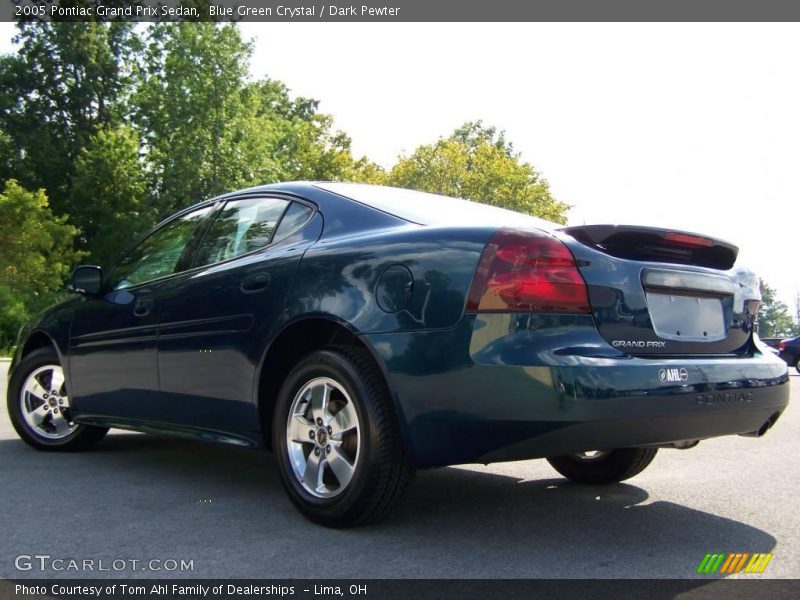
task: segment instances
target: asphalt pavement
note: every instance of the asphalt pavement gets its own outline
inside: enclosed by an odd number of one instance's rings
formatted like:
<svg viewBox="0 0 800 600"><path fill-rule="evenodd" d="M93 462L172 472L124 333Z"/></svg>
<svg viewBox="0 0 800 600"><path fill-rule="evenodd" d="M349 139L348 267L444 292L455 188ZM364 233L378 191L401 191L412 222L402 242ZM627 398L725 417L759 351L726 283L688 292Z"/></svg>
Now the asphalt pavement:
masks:
<svg viewBox="0 0 800 600"><path fill-rule="evenodd" d="M0 578L82 577L299 578L690 578L707 552L774 552L774 557L761 577L800 578L800 408L791 404L777 425L762 439L731 437L705 441L692 450L662 450L644 473L623 484L589 487L566 482L542 460L479 466L454 467L421 472L399 508L385 523L351 530L329 530L309 523L292 508L282 489L274 459L267 453L147 435L112 431L93 451L71 454L36 452L18 440L8 420L5 406L6 362L0 362ZM72 570L70 561L91 561L95 572ZM792 370L792 398L799 399L800 377ZM191 562L191 570L179 570L180 561Z"/></svg>

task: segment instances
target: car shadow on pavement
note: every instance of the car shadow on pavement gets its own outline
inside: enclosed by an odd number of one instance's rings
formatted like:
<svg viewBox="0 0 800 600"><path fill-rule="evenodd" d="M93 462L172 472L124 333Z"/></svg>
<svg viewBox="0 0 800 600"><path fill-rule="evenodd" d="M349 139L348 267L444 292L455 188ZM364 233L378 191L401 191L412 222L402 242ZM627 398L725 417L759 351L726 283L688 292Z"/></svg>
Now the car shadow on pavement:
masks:
<svg viewBox="0 0 800 600"><path fill-rule="evenodd" d="M455 468L421 474L394 521L395 526L402 527L404 522L433 528L444 521L461 541L465 550L471 546L480 555L491 551L507 559L508 567L495 575L499 577L572 577L675 578L696 577L697 566L708 552L770 552L777 542L772 535L746 524L668 501L650 501L645 489L629 483L594 486L580 485L561 478L554 479L522 480ZM475 537L469 531L482 531L488 535ZM696 493L702 494L702 486L699 482Z"/></svg>
<svg viewBox="0 0 800 600"><path fill-rule="evenodd" d="M0 577L37 577L126 576L144 577L485 578L692 578L706 552L770 552L775 545L775 537L749 525L667 501L648 502L648 492L632 483L592 487L574 484L562 479L526 480L454 467L421 472L397 511L381 524L347 530L328 530L304 520L285 497L273 457L267 453L211 445L195 441L116 432L108 435L93 451L81 453L34 452L18 440L0 440L0 496L3 535L0 539ZM105 573L17 571L13 558L21 553L83 558L181 558L193 560L192 572L121 572ZM703 494L702 482L695 482L697 495Z"/></svg>

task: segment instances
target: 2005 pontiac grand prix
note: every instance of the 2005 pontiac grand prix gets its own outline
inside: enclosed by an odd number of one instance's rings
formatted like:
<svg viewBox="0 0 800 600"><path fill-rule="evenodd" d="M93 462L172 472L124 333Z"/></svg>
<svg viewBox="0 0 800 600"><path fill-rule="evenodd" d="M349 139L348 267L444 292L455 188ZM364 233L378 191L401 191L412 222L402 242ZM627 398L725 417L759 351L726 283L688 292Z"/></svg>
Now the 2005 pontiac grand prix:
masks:
<svg viewBox="0 0 800 600"><path fill-rule="evenodd" d="M222 443L273 450L291 502L310 519L330 527L372 522L388 513L410 483L415 469L464 463L546 458L563 477L588 484L621 481L643 471L661 447L688 448L707 438L732 434L761 436L775 423L788 403L788 367L761 348L752 330L760 300L756 275L735 265L737 247L706 236L646 227L595 225L563 228L545 221L474 202L386 187L337 183L294 183L263 186L229 194L188 208L161 223L106 272L95 266L78 266L68 282L74 294L22 330L11 368L7 407L15 429L28 444L42 450L84 450L101 439L110 427L193 436Z"/></svg>

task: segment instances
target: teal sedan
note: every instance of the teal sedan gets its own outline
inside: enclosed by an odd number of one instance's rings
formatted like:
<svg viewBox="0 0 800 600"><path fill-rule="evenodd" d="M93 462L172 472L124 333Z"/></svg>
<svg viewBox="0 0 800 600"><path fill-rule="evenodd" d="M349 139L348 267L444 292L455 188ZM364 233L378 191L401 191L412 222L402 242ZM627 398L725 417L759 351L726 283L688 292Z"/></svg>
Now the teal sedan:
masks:
<svg viewBox="0 0 800 600"><path fill-rule="evenodd" d="M762 436L780 418L789 398L787 366L759 348L752 329L760 303L757 276L736 265L737 247L707 236L656 228L610 225L566 227L480 203L393 188L345 183L287 183L257 187L217 197L177 213L127 249L111 269L80 265L70 277L71 299L50 308L22 330L10 372L8 411L16 431L30 446L43 451L81 451L99 442L110 428L165 433L274 452L287 495L305 516L325 526L342 527L372 522L390 513L419 469L458 464L546 458L562 476L588 485L615 482L635 476L648 466L659 448L691 448L702 440L722 435Z"/></svg>

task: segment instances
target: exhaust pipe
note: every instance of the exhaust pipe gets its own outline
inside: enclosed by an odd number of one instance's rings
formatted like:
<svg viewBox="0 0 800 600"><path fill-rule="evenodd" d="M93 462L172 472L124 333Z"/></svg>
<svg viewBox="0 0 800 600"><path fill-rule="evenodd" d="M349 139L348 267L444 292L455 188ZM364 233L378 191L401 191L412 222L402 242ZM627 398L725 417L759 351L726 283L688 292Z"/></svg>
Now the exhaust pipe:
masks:
<svg viewBox="0 0 800 600"><path fill-rule="evenodd" d="M756 431L739 434L740 436L745 437L762 437L775 423L778 419L781 413L775 413Z"/></svg>
<svg viewBox="0 0 800 600"><path fill-rule="evenodd" d="M650 447L663 448L678 449L683 450L692 448L698 445L700 440L683 440L652 446Z"/></svg>

